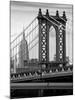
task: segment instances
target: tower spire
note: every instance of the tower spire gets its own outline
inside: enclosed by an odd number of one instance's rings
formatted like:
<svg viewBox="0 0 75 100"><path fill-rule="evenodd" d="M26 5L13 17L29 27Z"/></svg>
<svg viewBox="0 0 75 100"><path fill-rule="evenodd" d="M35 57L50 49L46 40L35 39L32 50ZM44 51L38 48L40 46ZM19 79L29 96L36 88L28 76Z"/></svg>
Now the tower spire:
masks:
<svg viewBox="0 0 75 100"><path fill-rule="evenodd" d="M24 24L23 26L23 40L25 40L25 35L24 28Z"/></svg>

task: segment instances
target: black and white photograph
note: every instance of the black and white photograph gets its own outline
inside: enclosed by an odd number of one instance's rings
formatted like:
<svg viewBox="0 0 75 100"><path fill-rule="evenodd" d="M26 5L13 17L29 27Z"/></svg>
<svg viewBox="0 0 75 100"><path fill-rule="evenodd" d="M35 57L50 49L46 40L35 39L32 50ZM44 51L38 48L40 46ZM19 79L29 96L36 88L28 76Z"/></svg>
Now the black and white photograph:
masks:
<svg viewBox="0 0 75 100"><path fill-rule="evenodd" d="M23 98L42 97L61 96L69 95L73 95L73 6L72 4L44 3L29 2L19 1L10 1L10 98L12 99L19 98Z"/></svg>

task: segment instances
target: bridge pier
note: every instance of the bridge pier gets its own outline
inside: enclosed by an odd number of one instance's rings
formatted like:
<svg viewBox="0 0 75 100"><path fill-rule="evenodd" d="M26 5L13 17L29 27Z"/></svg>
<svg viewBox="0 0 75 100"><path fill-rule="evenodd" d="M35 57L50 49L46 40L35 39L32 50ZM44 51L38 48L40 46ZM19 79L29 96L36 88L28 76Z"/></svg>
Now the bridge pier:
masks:
<svg viewBox="0 0 75 100"><path fill-rule="evenodd" d="M40 97L44 96L43 95L44 90L42 89L41 88L38 92L38 96Z"/></svg>

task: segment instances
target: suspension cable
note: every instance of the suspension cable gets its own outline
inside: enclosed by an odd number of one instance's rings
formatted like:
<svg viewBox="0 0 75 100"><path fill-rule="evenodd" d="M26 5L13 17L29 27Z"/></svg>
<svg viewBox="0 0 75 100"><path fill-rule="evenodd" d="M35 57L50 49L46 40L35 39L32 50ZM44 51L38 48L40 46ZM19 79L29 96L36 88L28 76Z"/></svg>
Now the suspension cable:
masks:
<svg viewBox="0 0 75 100"><path fill-rule="evenodd" d="M37 18L36 16L33 21L23 30L26 31L30 26ZM16 39L22 35L22 31L11 43L12 44Z"/></svg>
<svg viewBox="0 0 75 100"><path fill-rule="evenodd" d="M32 48L36 46L38 42L38 40L30 49L29 47L29 51L33 49ZM12 57L12 58L20 53L22 51L20 51L13 56ZM26 55L25 53L24 55Z"/></svg>
<svg viewBox="0 0 75 100"><path fill-rule="evenodd" d="M60 24L65 27L65 25L64 25L51 16L50 17Z"/></svg>
<svg viewBox="0 0 75 100"><path fill-rule="evenodd" d="M30 31L25 38L27 38L38 26L37 24L34 29L33 27L33 30ZM12 48L11 47L11 51L12 49L17 47L21 42L20 42ZM16 40L17 40L17 39L16 38Z"/></svg>
<svg viewBox="0 0 75 100"><path fill-rule="evenodd" d="M51 22L58 27L60 26L54 22L53 22L47 18L48 17L42 16L45 18L50 22ZM61 29L66 30L64 28Z"/></svg>

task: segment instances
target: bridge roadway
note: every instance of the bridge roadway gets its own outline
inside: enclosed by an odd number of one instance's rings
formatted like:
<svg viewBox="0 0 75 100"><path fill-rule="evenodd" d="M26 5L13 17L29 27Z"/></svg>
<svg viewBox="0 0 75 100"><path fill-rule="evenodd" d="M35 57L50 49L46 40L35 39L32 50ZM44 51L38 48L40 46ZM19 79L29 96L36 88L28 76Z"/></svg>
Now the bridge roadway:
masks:
<svg viewBox="0 0 75 100"><path fill-rule="evenodd" d="M12 90L13 89L73 89L73 83L54 83L50 82L52 83L48 82L50 83L11 83L10 85Z"/></svg>

